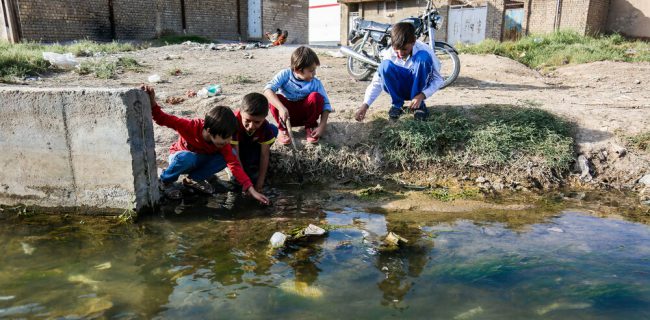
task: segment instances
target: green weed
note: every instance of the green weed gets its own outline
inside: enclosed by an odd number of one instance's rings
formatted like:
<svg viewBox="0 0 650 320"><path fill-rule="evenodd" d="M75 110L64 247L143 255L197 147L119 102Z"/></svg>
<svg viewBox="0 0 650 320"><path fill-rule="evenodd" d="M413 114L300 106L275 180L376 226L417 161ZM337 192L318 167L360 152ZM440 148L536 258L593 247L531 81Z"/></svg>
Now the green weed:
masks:
<svg viewBox="0 0 650 320"><path fill-rule="evenodd" d="M551 69L560 65L585 63L604 60L633 62L650 61L650 43L642 41L630 41L617 34L606 36L583 36L573 31L560 31L554 33L542 35L531 35L514 42L500 42L489 39L475 45L459 45L458 49L464 53L481 54L493 54L508 57L535 69Z"/></svg>
<svg viewBox="0 0 650 320"><path fill-rule="evenodd" d="M467 109L462 112L455 108L434 108L429 121L416 121L409 119L389 125L384 121L375 121L375 130L372 134L375 139L382 141L381 145L387 164L396 167L425 167L431 164L439 163L458 166L486 167L499 166L514 166L531 161L542 164L551 169L566 170L573 158L573 139L569 123L548 112L539 109L508 106L488 105L482 107Z"/></svg>
<svg viewBox="0 0 650 320"><path fill-rule="evenodd" d="M650 131L628 137L627 140L629 146L635 149L647 152L650 152Z"/></svg>

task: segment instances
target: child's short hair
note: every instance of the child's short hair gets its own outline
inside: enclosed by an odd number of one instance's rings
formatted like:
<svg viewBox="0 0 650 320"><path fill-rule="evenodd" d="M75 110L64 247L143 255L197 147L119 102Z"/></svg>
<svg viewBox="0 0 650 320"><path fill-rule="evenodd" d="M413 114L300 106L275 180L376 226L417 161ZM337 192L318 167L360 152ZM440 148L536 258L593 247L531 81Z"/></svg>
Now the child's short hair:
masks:
<svg viewBox="0 0 650 320"><path fill-rule="evenodd" d="M204 121L204 129L208 130L209 134L213 136L219 136L224 139L232 137L235 133L237 129L237 119L231 109L226 106L216 106L206 113Z"/></svg>
<svg viewBox="0 0 650 320"><path fill-rule="evenodd" d="M315 64L318 66L320 65L319 59L316 53L310 48L305 46L302 46L293 51L291 58L291 70L301 70L305 68L309 67Z"/></svg>
<svg viewBox="0 0 650 320"><path fill-rule="evenodd" d="M240 108L241 111L253 116L260 116L267 117L269 110L269 104L267 98L263 95L259 93L253 92L255 93L250 93L244 96L241 103Z"/></svg>
<svg viewBox="0 0 650 320"><path fill-rule="evenodd" d="M415 29L414 25L408 22L400 22L392 26L391 36L392 40L392 47L395 49L402 49L406 47L406 45L411 44L416 42Z"/></svg>

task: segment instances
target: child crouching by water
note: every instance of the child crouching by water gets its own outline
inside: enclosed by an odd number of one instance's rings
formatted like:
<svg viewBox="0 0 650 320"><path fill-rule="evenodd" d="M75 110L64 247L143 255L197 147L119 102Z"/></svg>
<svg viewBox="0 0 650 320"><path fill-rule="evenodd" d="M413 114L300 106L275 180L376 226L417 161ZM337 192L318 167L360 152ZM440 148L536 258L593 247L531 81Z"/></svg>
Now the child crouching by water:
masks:
<svg viewBox="0 0 650 320"><path fill-rule="evenodd" d="M199 118L189 119L177 117L164 112L156 102L154 89L148 85L140 88L148 93L150 100L153 120L159 125L171 128L178 133L180 139L170 147L169 165L160 176L161 185L165 196L171 199L180 199L182 195L181 190L173 186L181 174L187 174L182 183L187 187L209 194L213 193L213 187L205 180L227 167L242 186L242 190L263 204L269 204L269 199L255 189L251 181L244 171L230 144L231 140L237 129L237 119L231 109L225 106L217 106L208 111L203 119Z"/></svg>

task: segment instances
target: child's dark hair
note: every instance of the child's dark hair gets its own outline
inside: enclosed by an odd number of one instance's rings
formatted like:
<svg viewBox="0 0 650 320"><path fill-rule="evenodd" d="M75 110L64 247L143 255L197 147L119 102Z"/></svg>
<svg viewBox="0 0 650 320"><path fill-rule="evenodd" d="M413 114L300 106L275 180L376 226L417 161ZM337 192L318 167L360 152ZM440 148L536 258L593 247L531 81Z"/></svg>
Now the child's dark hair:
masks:
<svg viewBox="0 0 650 320"><path fill-rule="evenodd" d="M318 56L310 47L302 46L293 51L291 58L291 70L302 70L305 68L310 67L315 64L319 67L320 63Z"/></svg>
<svg viewBox="0 0 650 320"><path fill-rule="evenodd" d="M414 25L408 22L400 22L394 25L393 25L391 33L392 45L393 49L405 49L406 45L411 44L416 42L415 29Z"/></svg>
<svg viewBox="0 0 650 320"><path fill-rule="evenodd" d="M233 112L229 107L225 106L216 106L206 113L204 121L204 129L208 130L209 134L213 136L219 136L224 139L232 137L235 133L237 129L237 120Z"/></svg>
<svg viewBox="0 0 650 320"><path fill-rule="evenodd" d="M253 116L260 116L267 117L269 109L269 104L267 98L263 95L259 93L253 92L248 94L243 97L240 108L241 111Z"/></svg>

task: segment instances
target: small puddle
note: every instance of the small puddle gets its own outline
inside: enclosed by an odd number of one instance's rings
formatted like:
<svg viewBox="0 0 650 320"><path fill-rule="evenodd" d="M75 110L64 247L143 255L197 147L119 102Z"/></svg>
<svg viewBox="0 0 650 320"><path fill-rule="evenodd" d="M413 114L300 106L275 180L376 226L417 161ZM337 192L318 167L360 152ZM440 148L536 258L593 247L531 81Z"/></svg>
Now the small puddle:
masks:
<svg viewBox="0 0 650 320"><path fill-rule="evenodd" d="M7 220L0 224L0 318L86 318L101 317L113 319L167 318L200 319L224 317L234 319L269 318L320 318L533 319L638 319L650 317L650 226L621 219L597 217L598 213L578 206L573 209L527 209L528 220L521 218L521 214L503 215L487 210L462 214L379 212L358 207L338 207L303 195L289 196L277 195L274 208L241 207L223 208L224 199L205 199L164 210L165 218L152 217L131 225L100 223L89 217L38 216ZM287 231L310 224L329 225L328 235L313 240L291 243L282 249L271 250L267 244L274 231ZM410 241L396 250L382 250L381 240L391 230Z"/></svg>

